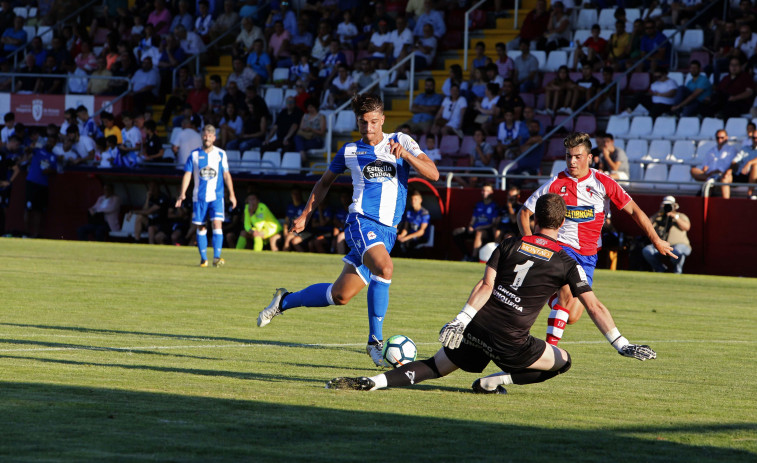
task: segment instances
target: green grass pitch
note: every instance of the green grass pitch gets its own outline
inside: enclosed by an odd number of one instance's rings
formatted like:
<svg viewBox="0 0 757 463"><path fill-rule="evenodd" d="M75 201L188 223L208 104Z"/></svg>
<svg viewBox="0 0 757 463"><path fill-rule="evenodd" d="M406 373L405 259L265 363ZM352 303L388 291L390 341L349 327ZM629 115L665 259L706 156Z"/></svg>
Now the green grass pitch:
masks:
<svg viewBox="0 0 757 463"><path fill-rule="evenodd" d="M475 375L460 372L410 388L364 393L323 389L326 381L336 376L368 376L377 373L364 351L367 334L365 291L347 306L291 310L261 330L254 325L257 314L268 302L276 286L296 290L313 283L334 281L342 266L338 256L224 250L226 267L200 269L196 248L2 239L0 251L0 461L38 462L61 461L231 461L456 461L725 462L757 462L757 399L755 341L757 281L753 279L597 271L595 291L612 312L620 330L630 341L648 343L659 353L656 361L640 362L617 355L587 317L567 329L561 346L571 353L574 367L568 373L538 385L509 387L508 396L479 396L468 392ZM416 342L422 359L438 350L437 331L458 312L484 269L483 264L397 259L384 335L405 334ZM543 311L532 332L543 338L547 313Z"/></svg>

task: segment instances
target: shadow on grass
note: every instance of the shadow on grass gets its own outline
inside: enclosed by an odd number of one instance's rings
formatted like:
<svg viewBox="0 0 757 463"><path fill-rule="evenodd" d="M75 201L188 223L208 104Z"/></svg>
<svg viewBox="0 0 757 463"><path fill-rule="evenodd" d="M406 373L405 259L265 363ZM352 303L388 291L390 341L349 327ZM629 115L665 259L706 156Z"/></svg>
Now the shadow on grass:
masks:
<svg viewBox="0 0 757 463"><path fill-rule="evenodd" d="M0 326L41 329L55 331L70 331L80 333L89 333L144 336L160 338L195 341L220 341L238 343L242 344L275 346L299 348L320 349L345 350L345 346L328 346L313 344L278 341L234 338L228 337L188 335L148 332L130 331L83 327L73 326L7 323L0 323ZM352 350L352 348L347 348L347 350Z"/></svg>
<svg viewBox="0 0 757 463"><path fill-rule="evenodd" d="M157 393L26 383L2 382L0 386L0 409L5 427L0 436L0 460L29 461L180 461L184 462L229 461L235 462L294 461L355 461L378 460L419 461L554 461L557 455L568 460L589 462L628 461L660 462L685 461L754 462L755 455L746 451L708 446L694 446L658 439L659 434L751 433L757 430L757 425L698 425L671 427L648 427L593 430L557 429L548 427L485 423L465 420L409 416L398 413L374 413L239 400L181 396ZM323 390L332 399L335 392Z"/></svg>
<svg viewBox="0 0 757 463"><path fill-rule="evenodd" d="M85 350L98 351L115 352L133 354L145 354L159 356L171 357L188 358L204 360L216 360L217 358L211 357L169 353L155 351L148 348L143 349L138 347L130 348L122 348L103 346L97 346L66 343L59 343L44 341L38 341L18 339L6 339L0 339L0 343L14 345L28 345L37 346L42 348L68 350Z"/></svg>

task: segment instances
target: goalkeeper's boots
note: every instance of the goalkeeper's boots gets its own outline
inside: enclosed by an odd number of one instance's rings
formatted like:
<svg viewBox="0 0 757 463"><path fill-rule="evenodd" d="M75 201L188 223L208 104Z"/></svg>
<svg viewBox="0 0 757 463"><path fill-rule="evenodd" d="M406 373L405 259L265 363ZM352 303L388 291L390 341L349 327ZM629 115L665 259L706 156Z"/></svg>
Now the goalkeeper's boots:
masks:
<svg viewBox="0 0 757 463"><path fill-rule="evenodd" d="M213 267L220 267L224 265L225 264L225 260L224 259L219 257L220 258L214 258L213 261Z"/></svg>
<svg viewBox="0 0 757 463"><path fill-rule="evenodd" d="M367 344L366 348L366 352L371 358L377 367L388 367L388 365L383 358L383 348L384 346L383 341L377 339L373 334L372 337L375 343L371 343Z"/></svg>
<svg viewBox="0 0 757 463"><path fill-rule="evenodd" d="M374 381L366 377L351 378L343 377L339 377L331 380L326 383L326 389L347 389L363 391L369 391L375 387Z"/></svg>
<svg viewBox="0 0 757 463"><path fill-rule="evenodd" d="M206 260L201 260L200 264L198 265L202 268L207 268L208 266L208 261Z"/></svg>
<svg viewBox="0 0 757 463"><path fill-rule="evenodd" d="M278 288L275 292L272 300L267 307L260 312L257 319L257 327L263 327L270 323L274 317L282 313L281 308L281 300L289 293L283 288Z"/></svg>
<svg viewBox="0 0 757 463"><path fill-rule="evenodd" d="M481 384L481 378L476 379L472 385L473 392L479 394L507 394L507 390L503 386L499 385L493 390L488 390L483 388Z"/></svg>

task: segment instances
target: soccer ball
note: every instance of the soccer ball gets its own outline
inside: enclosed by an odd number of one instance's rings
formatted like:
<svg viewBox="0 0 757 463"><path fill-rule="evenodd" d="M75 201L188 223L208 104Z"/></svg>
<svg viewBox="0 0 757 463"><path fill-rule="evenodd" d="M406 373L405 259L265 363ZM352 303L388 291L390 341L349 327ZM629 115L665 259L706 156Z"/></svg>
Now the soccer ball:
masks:
<svg viewBox="0 0 757 463"><path fill-rule="evenodd" d="M479 250L478 256L481 263L487 263L489 259L498 245L498 244L494 242L490 242L482 246Z"/></svg>
<svg viewBox="0 0 757 463"><path fill-rule="evenodd" d="M389 338L384 344L382 355L387 364L395 368L416 360L417 354L417 349L415 343L409 338L403 335L396 335Z"/></svg>

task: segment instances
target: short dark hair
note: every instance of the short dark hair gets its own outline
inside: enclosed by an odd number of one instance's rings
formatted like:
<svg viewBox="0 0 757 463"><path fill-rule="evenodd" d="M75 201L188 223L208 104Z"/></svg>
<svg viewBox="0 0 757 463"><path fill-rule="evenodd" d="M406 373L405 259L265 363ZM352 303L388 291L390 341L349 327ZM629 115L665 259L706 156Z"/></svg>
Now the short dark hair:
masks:
<svg viewBox="0 0 757 463"><path fill-rule="evenodd" d="M76 108L76 112L88 112L88 111L87 107L83 105L80 105Z"/></svg>
<svg viewBox="0 0 757 463"><path fill-rule="evenodd" d="M699 67L701 68L701 64L699 60L693 59L695 60L690 60L689 65L695 64Z"/></svg>
<svg viewBox="0 0 757 463"><path fill-rule="evenodd" d="M380 96L374 94L366 93L364 94L357 94L353 97L351 102L353 111L356 116L361 116L364 114L375 111L379 111L383 113L384 109L384 105Z"/></svg>
<svg viewBox="0 0 757 463"><path fill-rule="evenodd" d="M69 125L69 126L66 131L66 134L79 134L79 129L77 125Z"/></svg>
<svg viewBox="0 0 757 463"><path fill-rule="evenodd" d="M106 143L116 145L118 141L117 137L114 135L110 135L104 139Z"/></svg>
<svg viewBox="0 0 757 463"><path fill-rule="evenodd" d="M567 208L565 202L562 197L554 193L548 193L539 197L535 206L535 223L545 229L552 229L556 230L560 228L565 218L567 212Z"/></svg>
<svg viewBox="0 0 757 463"><path fill-rule="evenodd" d="M216 74L214 74L210 76L210 80L217 83L221 84L222 81L220 75Z"/></svg>
<svg viewBox="0 0 757 463"><path fill-rule="evenodd" d="M155 121L151 119L152 120L147 120L144 125L145 129L155 132L157 127L156 123Z"/></svg>
<svg viewBox="0 0 757 463"><path fill-rule="evenodd" d="M15 115L13 112L9 112L4 115L4 121L7 122L11 121L15 121Z"/></svg>
<svg viewBox="0 0 757 463"><path fill-rule="evenodd" d="M589 134L582 132L571 132L564 140L564 147L567 149L565 150L577 147L583 145L587 148L587 152L591 152L592 147Z"/></svg>
<svg viewBox="0 0 757 463"><path fill-rule="evenodd" d="M104 111L100 113L100 119L103 120L109 120L113 121L114 120L114 116L112 113L105 111Z"/></svg>

